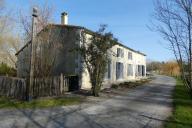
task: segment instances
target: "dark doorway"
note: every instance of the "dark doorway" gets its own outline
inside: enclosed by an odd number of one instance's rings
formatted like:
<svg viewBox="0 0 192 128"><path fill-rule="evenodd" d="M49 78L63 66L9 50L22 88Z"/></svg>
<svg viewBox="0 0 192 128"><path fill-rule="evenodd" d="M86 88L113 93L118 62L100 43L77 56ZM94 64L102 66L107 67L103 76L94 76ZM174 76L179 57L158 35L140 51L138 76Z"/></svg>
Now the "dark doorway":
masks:
<svg viewBox="0 0 192 128"><path fill-rule="evenodd" d="M146 66L142 65L142 76L145 76L146 72L145 74L145 67Z"/></svg>
<svg viewBox="0 0 192 128"><path fill-rule="evenodd" d="M67 77L69 81L68 80L69 86L69 91L76 91L80 89L79 84L79 80L78 76L67 76Z"/></svg>

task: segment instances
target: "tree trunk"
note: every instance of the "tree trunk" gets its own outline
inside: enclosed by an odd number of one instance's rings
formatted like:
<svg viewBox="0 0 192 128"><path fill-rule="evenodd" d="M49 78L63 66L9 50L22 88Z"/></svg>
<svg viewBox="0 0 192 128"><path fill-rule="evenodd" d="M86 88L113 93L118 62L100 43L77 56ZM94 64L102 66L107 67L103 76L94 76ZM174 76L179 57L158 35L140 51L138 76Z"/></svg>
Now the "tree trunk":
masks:
<svg viewBox="0 0 192 128"><path fill-rule="evenodd" d="M94 95L92 96L99 97L100 87L97 86L99 85L93 85L92 93Z"/></svg>

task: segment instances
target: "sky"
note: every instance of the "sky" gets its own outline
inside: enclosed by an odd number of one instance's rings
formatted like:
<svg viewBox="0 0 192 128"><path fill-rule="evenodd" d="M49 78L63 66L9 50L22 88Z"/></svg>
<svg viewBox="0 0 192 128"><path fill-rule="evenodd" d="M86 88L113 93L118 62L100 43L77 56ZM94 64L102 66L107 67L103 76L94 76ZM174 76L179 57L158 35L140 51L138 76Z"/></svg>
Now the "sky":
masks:
<svg viewBox="0 0 192 128"><path fill-rule="evenodd" d="M107 30L112 32L114 35L120 42L129 47L144 53L147 55L147 59L158 61L165 61L170 60L175 58L170 51L166 47L166 43L157 32L151 31L148 26L152 26L151 22L153 18L152 16L154 12L154 6L153 4L154 0L48 0L48 4L55 6L54 7L54 22L59 24L61 20L60 19L62 12L67 12L69 16L69 24L72 25L82 26L94 31L98 30L100 24L107 24L108 26ZM6 0L7 7L25 11L27 14L29 11L31 1L32 2L40 5L47 0L11 0Z"/></svg>

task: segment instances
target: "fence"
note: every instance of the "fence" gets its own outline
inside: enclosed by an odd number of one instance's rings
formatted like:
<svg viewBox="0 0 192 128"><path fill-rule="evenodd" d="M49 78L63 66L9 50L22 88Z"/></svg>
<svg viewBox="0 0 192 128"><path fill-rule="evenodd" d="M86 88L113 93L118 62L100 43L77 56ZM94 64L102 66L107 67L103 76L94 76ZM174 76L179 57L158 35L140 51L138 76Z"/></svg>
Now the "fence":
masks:
<svg viewBox="0 0 192 128"><path fill-rule="evenodd" d="M59 76L57 76L45 78L36 78L34 81L34 82L33 86L31 90L32 91L32 95L33 97L37 97L54 96L60 96L64 95L65 92L78 90L79 89L78 76L63 76L62 74Z"/></svg>
<svg viewBox="0 0 192 128"><path fill-rule="evenodd" d="M25 79L18 78L8 77L0 76L0 96L10 97L13 98L20 99L24 99L26 95L26 84Z"/></svg>
<svg viewBox="0 0 192 128"><path fill-rule="evenodd" d="M78 76L64 76L61 74L60 76L56 76L47 78L35 78L34 81L33 85L30 89L30 94L32 94L32 97L37 97L56 96L60 96L64 95L65 92L78 90L79 89ZM14 98L19 99L25 99L28 93L26 83L27 82L23 79L6 77L0 77L0 95Z"/></svg>

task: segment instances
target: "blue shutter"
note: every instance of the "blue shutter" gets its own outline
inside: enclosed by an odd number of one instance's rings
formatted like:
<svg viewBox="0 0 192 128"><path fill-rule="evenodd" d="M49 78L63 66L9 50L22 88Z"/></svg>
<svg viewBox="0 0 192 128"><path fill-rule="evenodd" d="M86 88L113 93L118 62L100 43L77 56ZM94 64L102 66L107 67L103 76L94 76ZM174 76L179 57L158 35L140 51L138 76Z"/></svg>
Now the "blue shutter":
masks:
<svg viewBox="0 0 192 128"><path fill-rule="evenodd" d="M111 61L109 61L108 64L108 79L112 78L111 77Z"/></svg>

